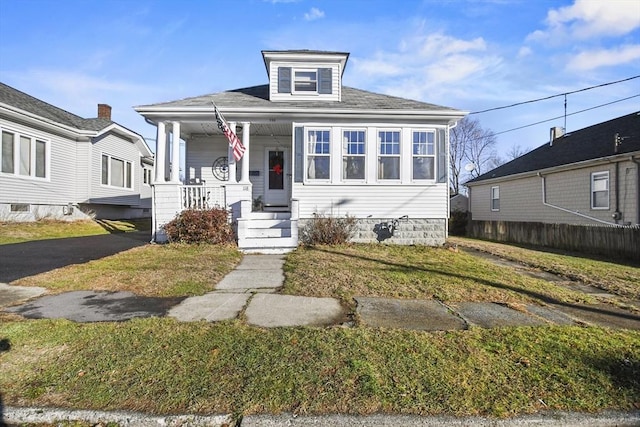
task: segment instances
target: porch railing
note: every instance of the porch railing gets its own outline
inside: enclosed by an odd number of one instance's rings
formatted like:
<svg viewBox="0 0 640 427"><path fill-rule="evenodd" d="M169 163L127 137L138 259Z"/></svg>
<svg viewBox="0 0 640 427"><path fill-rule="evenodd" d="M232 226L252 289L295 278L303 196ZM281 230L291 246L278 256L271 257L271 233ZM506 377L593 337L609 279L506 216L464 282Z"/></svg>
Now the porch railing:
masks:
<svg viewBox="0 0 640 427"><path fill-rule="evenodd" d="M180 188L180 206L184 209L198 209L196 210L210 209L216 207L226 208L225 186L191 185L182 185Z"/></svg>

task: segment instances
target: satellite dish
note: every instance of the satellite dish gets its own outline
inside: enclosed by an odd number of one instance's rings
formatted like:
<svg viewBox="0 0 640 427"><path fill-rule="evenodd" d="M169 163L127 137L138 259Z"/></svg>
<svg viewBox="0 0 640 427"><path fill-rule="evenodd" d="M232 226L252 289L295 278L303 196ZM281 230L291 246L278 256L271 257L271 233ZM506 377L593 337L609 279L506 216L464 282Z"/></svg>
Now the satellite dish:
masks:
<svg viewBox="0 0 640 427"><path fill-rule="evenodd" d="M465 171L469 172L473 171L476 167L474 163L469 163L464 166Z"/></svg>

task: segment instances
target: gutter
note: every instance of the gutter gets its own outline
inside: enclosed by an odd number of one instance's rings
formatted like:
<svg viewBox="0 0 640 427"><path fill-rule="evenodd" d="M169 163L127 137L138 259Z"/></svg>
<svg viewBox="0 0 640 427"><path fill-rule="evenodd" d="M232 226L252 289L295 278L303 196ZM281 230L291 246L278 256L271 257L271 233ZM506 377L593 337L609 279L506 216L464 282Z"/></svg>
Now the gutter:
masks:
<svg viewBox="0 0 640 427"><path fill-rule="evenodd" d="M546 198L546 177L539 172L537 174L542 180L542 201L543 205L549 207L568 213L584 218L601 223L608 225L614 225L612 226L622 227L622 225L602 220L598 218L592 217L588 215L580 213L579 211L574 211L558 206L547 203Z"/></svg>

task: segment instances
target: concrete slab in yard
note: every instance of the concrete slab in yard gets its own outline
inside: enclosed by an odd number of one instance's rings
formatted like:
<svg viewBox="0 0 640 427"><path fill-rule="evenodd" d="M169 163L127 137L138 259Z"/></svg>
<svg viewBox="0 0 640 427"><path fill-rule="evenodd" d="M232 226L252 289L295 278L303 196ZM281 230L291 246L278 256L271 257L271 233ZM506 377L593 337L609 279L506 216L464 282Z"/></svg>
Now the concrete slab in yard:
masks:
<svg viewBox="0 0 640 427"><path fill-rule="evenodd" d="M255 294L245 312L247 322L253 325L264 327L303 326L323 326L341 323L344 319L344 311L338 300L331 298L318 298L286 295L264 294Z"/></svg>
<svg viewBox="0 0 640 427"><path fill-rule="evenodd" d="M281 269L271 270L258 270L236 269L227 274L215 287L216 290L229 290L244 291L253 289L270 288L277 288L282 286L284 279L284 275Z"/></svg>
<svg viewBox="0 0 640 427"><path fill-rule="evenodd" d="M26 304L5 309L5 311L16 313L28 318L65 318L73 321L82 322L122 321L138 317L145 317L164 316L170 308L182 301L185 298L158 298L137 296L130 292L109 292L75 291L60 294L41 297Z"/></svg>
<svg viewBox="0 0 640 427"><path fill-rule="evenodd" d="M40 287L32 287L14 286L0 283L0 307L8 306L19 302L25 300L39 296L48 291L44 288Z"/></svg>
<svg viewBox="0 0 640 427"><path fill-rule="evenodd" d="M606 327L640 330L640 316L632 312L614 306L609 304L601 303L599 304L582 305L574 304L561 304L553 305L553 308L570 316L581 320L589 324Z"/></svg>
<svg viewBox="0 0 640 427"><path fill-rule="evenodd" d="M267 270L271 269L276 270L281 270L284 263L284 255L245 255L243 259L236 269L241 270Z"/></svg>
<svg viewBox="0 0 640 427"><path fill-rule="evenodd" d="M173 317L181 321L196 321L200 320L213 321L219 321L232 319L236 318L247 302L251 295L247 293L240 294L228 293L210 293L200 296L188 298L168 311L168 316Z"/></svg>
<svg viewBox="0 0 640 427"><path fill-rule="evenodd" d="M549 307L542 306L535 304L528 304L526 308L528 312L538 316L552 323L562 325L572 325L577 323L573 319L559 311L553 309Z"/></svg>
<svg viewBox="0 0 640 427"><path fill-rule="evenodd" d="M360 316L361 321L367 326L421 330L429 331L466 329L466 323L440 303L432 300L400 300L383 298L355 297L357 304L357 312Z"/></svg>
<svg viewBox="0 0 640 427"><path fill-rule="evenodd" d="M532 326L545 324L544 322L533 317L501 305L493 303L471 302L457 303L453 308L468 322L478 326L488 328L508 326Z"/></svg>

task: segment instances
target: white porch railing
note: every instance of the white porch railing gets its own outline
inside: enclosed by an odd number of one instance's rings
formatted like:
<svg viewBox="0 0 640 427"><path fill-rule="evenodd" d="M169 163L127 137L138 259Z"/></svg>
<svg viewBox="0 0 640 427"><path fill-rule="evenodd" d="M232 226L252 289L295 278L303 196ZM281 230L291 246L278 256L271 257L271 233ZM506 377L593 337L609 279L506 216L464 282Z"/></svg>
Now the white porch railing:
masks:
<svg viewBox="0 0 640 427"><path fill-rule="evenodd" d="M225 186L191 185L182 185L180 188L180 205L182 209L194 209L199 210L217 207L226 208Z"/></svg>

